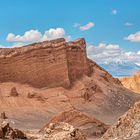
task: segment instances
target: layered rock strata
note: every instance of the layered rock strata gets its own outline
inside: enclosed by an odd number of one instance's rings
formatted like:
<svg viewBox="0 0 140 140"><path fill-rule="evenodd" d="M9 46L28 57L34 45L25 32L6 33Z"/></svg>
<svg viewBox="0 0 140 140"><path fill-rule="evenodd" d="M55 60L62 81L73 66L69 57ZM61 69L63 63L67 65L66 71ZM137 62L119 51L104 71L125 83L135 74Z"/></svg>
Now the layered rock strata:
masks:
<svg viewBox="0 0 140 140"><path fill-rule="evenodd" d="M72 82L79 78L83 75L89 75L91 70L90 71L89 65L86 54L86 44L84 39L79 39L72 42L67 42L63 39L56 39L56 40L41 42L18 48L1 48L0 51L0 81L3 82L10 82L8 81L31 85L35 87L54 87L58 86L69 87L71 86Z"/></svg>

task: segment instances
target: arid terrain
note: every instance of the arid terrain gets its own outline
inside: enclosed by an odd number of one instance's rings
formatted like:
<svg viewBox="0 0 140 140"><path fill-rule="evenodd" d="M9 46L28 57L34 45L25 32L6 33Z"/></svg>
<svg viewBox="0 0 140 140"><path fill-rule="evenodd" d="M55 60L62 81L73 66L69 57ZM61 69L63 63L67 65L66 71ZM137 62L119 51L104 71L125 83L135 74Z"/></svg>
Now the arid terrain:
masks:
<svg viewBox="0 0 140 140"><path fill-rule="evenodd" d="M120 80L124 86L125 87L137 93L140 93L140 71L138 71L135 75L128 77L126 77L120 78Z"/></svg>
<svg viewBox="0 0 140 140"><path fill-rule="evenodd" d="M107 140L115 140L113 139L122 140L139 140L140 138L140 102L136 102L134 106L129 109L130 110L126 112L123 116L119 118L118 122L116 123L112 126L107 131L104 135L103 138Z"/></svg>
<svg viewBox="0 0 140 140"><path fill-rule="evenodd" d="M57 40L41 42L18 48L0 49L0 113L5 112L8 118L5 121L9 122L11 127L20 129L30 137L39 138L44 131L52 138L40 138L43 139L53 140L52 134L55 134L53 130L58 130L60 125L62 132L67 130L71 135L71 132L81 137L81 135L91 139L100 138L110 126L115 123L118 119L123 114L140 99L140 95L124 87L118 79L113 77L106 71L87 57L86 50L86 44L84 39L79 39L72 42L67 42L63 39L57 39ZM66 126L70 129L66 130L61 128L66 127ZM76 131L70 126L81 130ZM49 127L49 132L45 130L46 127ZM54 125L50 129L50 123ZM62 122L67 124L61 124ZM83 140L79 138L78 140Z"/></svg>

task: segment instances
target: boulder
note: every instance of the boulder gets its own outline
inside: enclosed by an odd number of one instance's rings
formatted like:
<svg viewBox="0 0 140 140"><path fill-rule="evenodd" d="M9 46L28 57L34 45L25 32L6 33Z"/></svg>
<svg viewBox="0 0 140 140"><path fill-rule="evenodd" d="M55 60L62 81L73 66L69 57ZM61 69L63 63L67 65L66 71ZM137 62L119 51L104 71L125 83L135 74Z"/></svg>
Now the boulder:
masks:
<svg viewBox="0 0 140 140"><path fill-rule="evenodd" d="M75 128L71 125L67 123L61 122L59 123L50 123L48 127L45 128L45 133L43 137L40 139L47 140L86 140L86 137L82 134L80 130Z"/></svg>
<svg viewBox="0 0 140 140"><path fill-rule="evenodd" d="M5 113L6 112L2 112L0 118L3 119L7 119L8 118Z"/></svg>
<svg viewBox="0 0 140 140"><path fill-rule="evenodd" d="M26 139L27 138L25 134L21 131L17 129L14 129L10 127L9 123L5 122L3 122L0 127L0 138L13 139L17 139L15 138L22 139Z"/></svg>
<svg viewBox="0 0 140 140"><path fill-rule="evenodd" d="M2 128L0 128L0 138L4 138L4 136Z"/></svg>
<svg viewBox="0 0 140 140"><path fill-rule="evenodd" d="M19 95L19 93L17 91L16 87L13 87L11 90L10 96L14 96L15 97Z"/></svg>

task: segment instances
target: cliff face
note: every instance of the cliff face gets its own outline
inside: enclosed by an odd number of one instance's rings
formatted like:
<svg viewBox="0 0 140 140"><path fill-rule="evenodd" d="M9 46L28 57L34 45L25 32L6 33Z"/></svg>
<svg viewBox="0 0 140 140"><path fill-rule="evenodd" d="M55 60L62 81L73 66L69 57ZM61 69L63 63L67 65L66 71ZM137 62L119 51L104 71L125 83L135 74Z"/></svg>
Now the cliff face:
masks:
<svg viewBox="0 0 140 140"><path fill-rule="evenodd" d="M33 44L19 48L5 49L0 49L0 81L3 82L10 82L8 81L16 82L24 84L29 84L35 87L54 87L58 86L69 87L73 81L85 74L88 75L90 72L86 55L86 51L85 47L86 45L84 39L80 39L73 42L67 42L63 39L58 39L51 41L47 41L40 43Z"/></svg>
<svg viewBox="0 0 140 140"><path fill-rule="evenodd" d="M54 118L59 121L67 122L79 128L88 136L95 136L102 135L106 129L106 124L112 124L126 111L137 101L140 99L140 95L132 92L123 87L120 81L112 76L93 61L89 60L86 55L86 45L84 39L79 39L72 42L66 42L63 38L51 41L47 41L40 43L33 44L19 48L4 49L0 49L0 108L1 112L5 112L9 119L14 123L12 127L15 127L21 129L40 129L44 124L48 124ZM68 89L62 87L71 87ZM99 120L97 122L95 118Z"/></svg>

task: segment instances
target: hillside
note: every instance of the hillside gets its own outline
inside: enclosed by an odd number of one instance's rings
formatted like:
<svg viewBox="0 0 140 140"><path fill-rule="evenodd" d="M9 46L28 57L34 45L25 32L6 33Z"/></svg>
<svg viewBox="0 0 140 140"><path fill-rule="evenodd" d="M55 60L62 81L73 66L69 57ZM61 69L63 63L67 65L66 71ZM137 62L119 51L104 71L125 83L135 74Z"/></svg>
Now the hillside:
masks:
<svg viewBox="0 0 140 140"><path fill-rule="evenodd" d="M128 77L120 78L120 80L124 86L124 87L128 88L128 89L133 91L137 93L140 93L140 71L138 71L135 75Z"/></svg>
<svg viewBox="0 0 140 140"><path fill-rule="evenodd" d="M110 127L104 135L103 138L107 140L115 140L113 139L122 140L139 140L140 138L140 102L137 102L134 106L121 117L119 118L118 122L114 124L111 128Z"/></svg>
<svg viewBox="0 0 140 140"><path fill-rule="evenodd" d="M119 80L113 77L106 71L94 62L87 58L86 49L86 44L84 39L79 39L72 42L67 42L63 39L56 39L58 40L48 41L33 44L19 48L4 49L0 49L0 100L1 112L5 112L10 122L15 122L10 125L14 127L26 130L40 130L44 125L48 123L54 118L58 116L58 114L72 110L78 111L86 116L86 118L90 118L99 119L96 121L94 126L98 126L98 122L102 122L103 127L96 127L101 130L102 130L104 126L112 124L137 101L140 99L140 95L136 94L133 92L123 87ZM92 131L88 129L90 125L81 124L80 128L82 127L87 130L87 135ZM86 119L86 124L88 120L91 126L92 123L91 120ZM72 125L76 126L75 121Z"/></svg>

